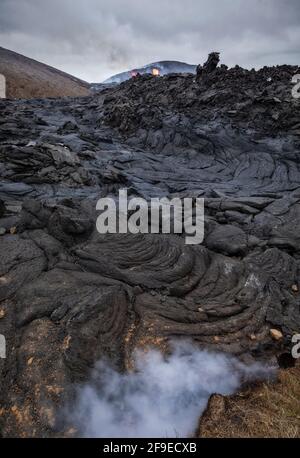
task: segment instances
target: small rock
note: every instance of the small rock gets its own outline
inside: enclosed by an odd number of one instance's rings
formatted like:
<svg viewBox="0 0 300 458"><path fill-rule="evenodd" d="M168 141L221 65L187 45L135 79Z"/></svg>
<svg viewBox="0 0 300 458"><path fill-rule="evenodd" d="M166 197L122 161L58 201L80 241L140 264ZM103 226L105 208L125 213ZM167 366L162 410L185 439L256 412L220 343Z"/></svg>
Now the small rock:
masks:
<svg viewBox="0 0 300 458"><path fill-rule="evenodd" d="M294 284L296 285L292 285L292 290L294 293L298 293L299 292L299 288L298 285Z"/></svg>
<svg viewBox="0 0 300 458"><path fill-rule="evenodd" d="M271 329L270 332L270 334L273 340L278 341L282 340L284 336L283 336L282 332L276 329Z"/></svg>
<svg viewBox="0 0 300 458"><path fill-rule="evenodd" d="M6 314L5 310L4 309L0 309L0 319L4 318Z"/></svg>
<svg viewBox="0 0 300 458"><path fill-rule="evenodd" d="M220 338L218 336L214 336L214 340L217 344L218 343L220 342Z"/></svg>
<svg viewBox="0 0 300 458"><path fill-rule="evenodd" d="M33 140L30 140L27 144L26 146L28 147L32 146L36 146L37 142Z"/></svg>
<svg viewBox="0 0 300 458"><path fill-rule="evenodd" d="M17 228L15 227L11 227L10 230L10 234L13 234L11 235L16 234L17 230Z"/></svg>
<svg viewBox="0 0 300 458"><path fill-rule="evenodd" d="M255 334L251 334L249 337L251 341L256 341L257 339L256 335Z"/></svg>
<svg viewBox="0 0 300 458"><path fill-rule="evenodd" d="M133 291L136 296L141 294L143 293L143 289L139 286L135 286L133 289Z"/></svg>
<svg viewBox="0 0 300 458"><path fill-rule="evenodd" d="M0 236L4 235L6 233L6 229L2 227L0 227Z"/></svg>

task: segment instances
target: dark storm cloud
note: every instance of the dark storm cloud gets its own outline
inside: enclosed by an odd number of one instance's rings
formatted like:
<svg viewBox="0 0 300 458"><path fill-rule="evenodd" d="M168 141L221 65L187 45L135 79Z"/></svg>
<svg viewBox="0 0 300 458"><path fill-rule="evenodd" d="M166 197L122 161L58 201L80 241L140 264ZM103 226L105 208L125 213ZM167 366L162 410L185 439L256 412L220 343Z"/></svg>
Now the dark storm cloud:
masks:
<svg viewBox="0 0 300 458"><path fill-rule="evenodd" d="M164 59L174 59L197 63L203 61L210 50L218 50L222 52L222 60L229 65L239 64L247 67L285 63L299 64L300 25L300 4L299 0L223 0L147 0L50 0L0 0L0 44L4 46L53 65L88 80L99 81L113 73L153 61Z"/></svg>

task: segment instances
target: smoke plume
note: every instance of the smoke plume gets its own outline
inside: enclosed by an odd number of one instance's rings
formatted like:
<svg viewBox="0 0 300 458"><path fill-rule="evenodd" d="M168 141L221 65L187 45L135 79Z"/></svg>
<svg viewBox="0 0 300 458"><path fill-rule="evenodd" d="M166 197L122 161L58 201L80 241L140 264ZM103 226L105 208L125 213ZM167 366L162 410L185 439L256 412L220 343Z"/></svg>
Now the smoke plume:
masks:
<svg viewBox="0 0 300 458"><path fill-rule="evenodd" d="M95 369L89 382L79 389L78 400L72 412L72 422L76 424L82 436L87 437L131 438L150 437L190 437L195 430L200 416L205 409L210 396L215 393L226 395L232 394L238 389L242 382L273 377L276 370L257 363L248 366L229 356L198 350L188 343L173 345L173 352L167 357L155 350L151 350L145 353L137 352L134 359L135 365L135 372L121 374L112 369L107 363L100 362Z"/></svg>

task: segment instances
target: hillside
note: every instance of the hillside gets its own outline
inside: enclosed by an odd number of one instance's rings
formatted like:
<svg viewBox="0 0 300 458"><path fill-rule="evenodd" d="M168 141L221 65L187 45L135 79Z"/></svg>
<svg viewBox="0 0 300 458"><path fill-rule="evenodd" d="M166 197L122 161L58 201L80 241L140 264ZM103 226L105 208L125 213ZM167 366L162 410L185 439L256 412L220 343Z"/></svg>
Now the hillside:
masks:
<svg viewBox="0 0 300 458"><path fill-rule="evenodd" d="M89 94L89 85L85 82L59 70L4 48L0 47L0 73L6 77L6 98L24 98L26 99L35 98L74 96L83 96Z"/></svg>

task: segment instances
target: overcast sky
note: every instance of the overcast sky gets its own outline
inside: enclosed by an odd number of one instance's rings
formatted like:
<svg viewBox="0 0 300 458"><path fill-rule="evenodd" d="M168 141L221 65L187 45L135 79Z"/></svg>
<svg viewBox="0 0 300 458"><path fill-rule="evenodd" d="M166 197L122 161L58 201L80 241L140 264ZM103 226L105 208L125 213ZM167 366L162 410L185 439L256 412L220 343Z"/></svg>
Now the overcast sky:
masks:
<svg viewBox="0 0 300 458"><path fill-rule="evenodd" d="M278 64L300 64L300 0L102 0L0 0L0 45L56 67L88 81L99 82L115 73L159 60L179 60L191 63L202 63L211 50L220 51L222 62L231 65L237 64L248 67Z"/></svg>

